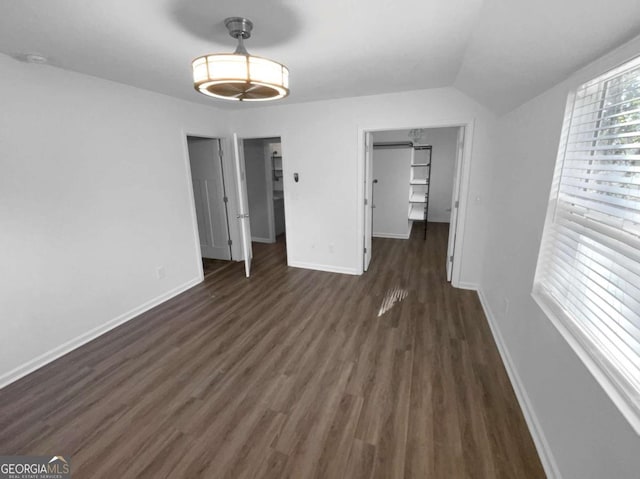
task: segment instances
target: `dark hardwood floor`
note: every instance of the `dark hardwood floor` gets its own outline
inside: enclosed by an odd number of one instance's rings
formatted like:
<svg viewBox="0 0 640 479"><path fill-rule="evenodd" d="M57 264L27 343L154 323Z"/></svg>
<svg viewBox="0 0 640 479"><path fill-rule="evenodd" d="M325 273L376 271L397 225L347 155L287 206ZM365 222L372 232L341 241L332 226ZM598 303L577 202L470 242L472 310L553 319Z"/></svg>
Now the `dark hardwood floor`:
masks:
<svg viewBox="0 0 640 479"><path fill-rule="evenodd" d="M539 478L544 473L475 292L454 289L445 282L444 263L448 225L431 223L426 243L418 227L410 240L374 239L371 269L360 277L287 268L283 241L273 245L256 245L252 278L244 278L242 263L234 263L206 277L205 282L166 303L121 326L0 391L0 454L69 454L74 478L197 478L472 478Z"/></svg>
<svg viewBox="0 0 640 479"><path fill-rule="evenodd" d="M203 272L205 279L212 274L216 273L216 272L233 264L233 262L231 261L215 259L207 258L202 258L203 268Z"/></svg>

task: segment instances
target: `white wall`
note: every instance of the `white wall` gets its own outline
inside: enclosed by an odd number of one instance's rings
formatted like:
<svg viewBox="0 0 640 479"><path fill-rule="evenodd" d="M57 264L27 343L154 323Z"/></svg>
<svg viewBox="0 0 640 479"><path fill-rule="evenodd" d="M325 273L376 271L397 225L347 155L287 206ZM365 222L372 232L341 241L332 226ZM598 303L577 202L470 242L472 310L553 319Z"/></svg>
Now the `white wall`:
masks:
<svg viewBox="0 0 640 479"><path fill-rule="evenodd" d="M185 132L205 136L228 136L220 111L110 82L46 66L19 63L5 55L0 55L0 230L0 384L4 384L66 350L200 280L201 273L188 172ZM164 267L165 278L157 278L157 267Z"/></svg>
<svg viewBox="0 0 640 479"><path fill-rule="evenodd" d="M263 242L270 242L270 235L269 218L272 213L268 205L270 197L267 192L267 167L270 166L266 153L265 141L261 139L244 140L244 154L246 173L246 179L250 217L250 221L252 240Z"/></svg>
<svg viewBox="0 0 640 479"><path fill-rule="evenodd" d="M372 168L373 178L378 180L373 187L373 228L373 236L408 239L410 231L410 223L408 219L408 209L410 166L412 149L408 148L388 149L378 149L374 148L372 158ZM378 139L386 132L373 133L373 143L380 141L390 141Z"/></svg>
<svg viewBox="0 0 640 479"><path fill-rule="evenodd" d="M491 161L491 135L494 117L488 110L453 88L436 89L297 104L258 107L232 113L232 124L241 137L281 136L284 159L284 175L286 204L288 261L290 265L353 273L362 271L362 225L356 218L362 217L359 179L362 129L374 130L453 125L462 120L474 121L474 129L469 191L470 202L466 216L464 248L458 255L462 263L461 285L474 286L480 278L486 217L485 195L489 184L488 166ZM293 181L294 171L301 175L298 184ZM320 134L323 142L317 142Z"/></svg>
<svg viewBox="0 0 640 479"><path fill-rule="evenodd" d="M640 477L640 439L573 351L531 298L531 291L568 90L639 53L640 39L636 39L625 47L587 67L560 84L500 119L496 144L496 155L491 174L494 178L487 225L488 236L484 253L484 272L481 284L482 298L507 353L542 439L551 453L549 460L564 478L586 479L612 478L627 479Z"/></svg>
<svg viewBox="0 0 640 479"><path fill-rule="evenodd" d="M423 143L433 145L429 204L429 221L450 223L454 176L457 148L457 142L458 128L439 128L435 129L427 129L421 141Z"/></svg>

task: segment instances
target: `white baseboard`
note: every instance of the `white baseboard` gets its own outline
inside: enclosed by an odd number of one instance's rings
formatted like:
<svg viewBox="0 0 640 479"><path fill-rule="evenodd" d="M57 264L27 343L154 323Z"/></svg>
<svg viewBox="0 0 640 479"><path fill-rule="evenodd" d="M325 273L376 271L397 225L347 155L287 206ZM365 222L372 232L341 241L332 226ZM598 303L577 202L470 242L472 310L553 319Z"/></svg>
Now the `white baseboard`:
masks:
<svg viewBox="0 0 640 479"><path fill-rule="evenodd" d="M191 280L129 311L124 313L113 319L84 333L41 355L23 364L0 376L0 389L72 351L120 325L134 318L160 304L172 298L203 281L202 276Z"/></svg>
<svg viewBox="0 0 640 479"><path fill-rule="evenodd" d="M405 233L407 234L395 233L387 233L375 232L371 235L374 237L386 238L395 239L408 239L410 236L410 232Z"/></svg>
<svg viewBox="0 0 640 479"><path fill-rule="evenodd" d="M483 309L499 352L522 411L529 430L535 444L537 451L546 474L549 479L561 479L561 475L545 436L529 400L528 395L521 381L502 336L492 311L484 294L482 289L476 289Z"/></svg>
<svg viewBox="0 0 640 479"><path fill-rule="evenodd" d="M251 239L252 242L265 243L275 243L275 240L271 240L270 238L257 237L253 237L253 235Z"/></svg>
<svg viewBox="0 0 640 479"><path fill-rule="evenodd" d="M315 270L327 272L346 274L355 275L361 275L362 271L352 268L346 268L332 265L328 265L302 262L288 261L288 266L292 267Z"/></svg>
<svg viewBox="0 0 640 479"><path fill-rule="evenodd" d="M456 284L452 283L454 287L461 289L479 291L479 287L477 283L465 282L463 281Z"/></svg>

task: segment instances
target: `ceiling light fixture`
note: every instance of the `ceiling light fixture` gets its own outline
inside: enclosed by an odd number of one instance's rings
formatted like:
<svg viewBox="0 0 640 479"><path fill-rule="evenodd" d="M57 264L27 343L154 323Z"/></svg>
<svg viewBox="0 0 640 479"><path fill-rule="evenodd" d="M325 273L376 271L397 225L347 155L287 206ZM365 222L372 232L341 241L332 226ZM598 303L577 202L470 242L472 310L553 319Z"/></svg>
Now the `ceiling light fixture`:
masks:
<svg viewBox="0 0 640 479"><path fill-rule="evenodd" d="M423 137L426 132L426 130L422 128L418 129L411 129L408 133L408 137L415 143L420 143Z"/></svg>
<svg viewBox="0 0 640 479"><path fill-rule="evenodd" d="M238 40L238 45L234 53L211 54L196 58L192 63L194 87L200 93L217 98L240 101L263 101L281 99L289 94L289 71L284 65L268 59L251 55L245 49L243 41L250 37L253 24L250 20L240 17L233 17L225 19L225 24L231 36Z"/></svg>

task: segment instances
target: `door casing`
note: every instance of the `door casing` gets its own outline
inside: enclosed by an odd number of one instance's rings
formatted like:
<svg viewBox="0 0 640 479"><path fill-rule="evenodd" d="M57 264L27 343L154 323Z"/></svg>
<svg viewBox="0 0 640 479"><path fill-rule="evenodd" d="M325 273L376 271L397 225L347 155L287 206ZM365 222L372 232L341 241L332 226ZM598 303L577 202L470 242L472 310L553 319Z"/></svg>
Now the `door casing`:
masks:
<svg viewBox="0 0 640 479"><path fill-rule="evenodd" d="M358 154L357 171L357 193L360 205L358 209L357 224L358 230L357 239L358 243L357 247L360 254L364 254L365 240L365 213L364 206L365 193L364 189L365 173L365 136L367 132L395 130L406 130L418 128L431 129L437 128L458 127L464 128L463 153L460 168L454 181L458 183L458 210L455 240L455 253L452 268L452 278L451 282L454 287L464 288L465 284L461 281L462 259L465 224L468 202L468 196L473 133L475 121L471 118L438 122L428 121L418 127L415 123L390 123L382 125L360 126L357 133ZM361 268L360 274L364 273L364 266ZM365 261L358 261L363 266Z"/></svg>

